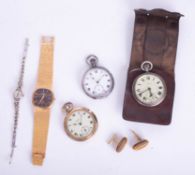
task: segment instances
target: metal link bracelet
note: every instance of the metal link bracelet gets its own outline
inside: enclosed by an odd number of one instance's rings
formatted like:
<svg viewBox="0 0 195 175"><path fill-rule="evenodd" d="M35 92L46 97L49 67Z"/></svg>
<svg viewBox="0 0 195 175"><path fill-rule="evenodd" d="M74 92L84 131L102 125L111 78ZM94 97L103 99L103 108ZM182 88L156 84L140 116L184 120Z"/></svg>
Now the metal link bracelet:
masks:
<svg viewBox="0 0 195 175"><path fill-rule="evenodd" d="M29 40L27 39L26 38L25 42L23 54L22 59L20 74L19 79L16 90L15 90L13 95L14 101L14 111L15 109L14 118L14 123L12 137L11 150L9 164L11 164L13 158L15 147L16 149L16 138L18 122L19 115L20 101L23 96L24 96L23 93L22 89L23 85L23 81L25 68L25 65L27 54L29 44Z"/></svg>

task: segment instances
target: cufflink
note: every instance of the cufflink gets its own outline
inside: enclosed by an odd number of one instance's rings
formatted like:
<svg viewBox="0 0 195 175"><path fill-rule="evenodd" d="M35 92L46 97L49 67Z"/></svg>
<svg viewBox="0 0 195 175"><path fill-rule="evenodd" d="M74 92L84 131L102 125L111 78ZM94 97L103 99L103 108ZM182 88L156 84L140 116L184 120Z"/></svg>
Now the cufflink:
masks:
<svg viewBox="0 0 195 175"><path fill-rule="evenodd" d="M136 139L137 141L132 147L133 149L137 151L142 149L146 147L149 143L149 141L140 137L135 131L131 130L131 131Z"/></svg>
<svg viewBox="0 0 195 175"><path fill-rule="evenodd" d="M107 143L112 145L115 149L115 151L119 153L120 152L122 151L127 143L127 138L125 137L120 138L120 137L115 134L108 140L108 142Z"/></svg>

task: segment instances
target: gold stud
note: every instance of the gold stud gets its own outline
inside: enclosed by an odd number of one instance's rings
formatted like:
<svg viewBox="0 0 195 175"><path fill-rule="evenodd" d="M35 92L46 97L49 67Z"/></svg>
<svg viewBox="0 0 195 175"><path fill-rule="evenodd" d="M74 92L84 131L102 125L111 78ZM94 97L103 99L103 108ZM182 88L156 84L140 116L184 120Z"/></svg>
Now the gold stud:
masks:
<svg viewBox="0 0 195 175"><path fill-rule="evenodd" d="M136 144L134 144L132 148L137 151L142 149L146 147L149 143L149 141L145 139L143 139L139 136L138 135L135 131L131 130L133 134L136 138L138 141Z"/></svg>
<svg viewBox="0 0 195 175"><path fill-rule="evenodd" d="M120 138L115 134L110 138L112 139L108 139L110 140L106 143L111 144L115 147L116 152L121 152L124 148L127 142L127 138L125 137Z"/></svg>

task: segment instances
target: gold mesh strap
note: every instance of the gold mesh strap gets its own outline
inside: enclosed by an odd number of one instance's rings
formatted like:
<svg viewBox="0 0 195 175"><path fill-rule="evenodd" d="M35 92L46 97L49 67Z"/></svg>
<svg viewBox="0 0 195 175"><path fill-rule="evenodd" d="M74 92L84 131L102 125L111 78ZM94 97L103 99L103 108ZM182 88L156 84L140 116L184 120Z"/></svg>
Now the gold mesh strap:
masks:
<svg viewBox="0 0 195 175"><path fill-rule="evenodd" d="M47 140L48 131L49 123L50 110L49 108L45 109L43 109L36 107L35 110L34 121L34 125L33 146L33 151L32 160L33 164L38 165L42 165L45 155ZM52 37L42 37L41 46L40 60L39 69L38 75L37 88L46 88L51 89L52 87L53 65L53 62L54 38Z"/></svg>
<svg viewBox="0 0 195 175"><path fill-rule="evenodd" d="M38 75L38 79L37 86L40 87L51 88L52 83L53 71L53 60L54 42L54 38L52 37L42 37L41 46L39 66Z"/></svg>
<svg viewBox="0 0 195 175"><path fill-rule="evenodd" d="M34 128L33 145L33 151L32 160L33 164L38 165L42 165L45 155L47 139L49 123L50 110L48 109L37 109L35 110L34 119Z"/></svg>

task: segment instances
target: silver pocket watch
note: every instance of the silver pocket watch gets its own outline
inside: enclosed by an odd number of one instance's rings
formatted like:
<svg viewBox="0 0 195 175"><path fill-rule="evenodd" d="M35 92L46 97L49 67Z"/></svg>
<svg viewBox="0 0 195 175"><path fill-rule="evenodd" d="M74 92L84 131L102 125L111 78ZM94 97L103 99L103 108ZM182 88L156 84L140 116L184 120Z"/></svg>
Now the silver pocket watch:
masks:
<svg viewBox="0 0 195 175"><path fill-rule="evenodd" d="M141 65L141 70L145 72L141 74L134 80L132 88L134 99L140 104L149 107L157 106L159 104L165 99L167 93L167 89L166 84L163 78L159 75L155 73L151 72L150 72L153 68L153 64L149 61L144 61Z"/></svg>
<svg viewBox="0 0 195 175"><path fill-rule="evenodd" d="M90 66L90 69L86 71L86 72L83 77L82 82L82 86L85 93L90 97L94 99L100 99L108 96L112 91L114 87L114 80L112 74L106 68L98 66L97 64L98 62L98 58L94 55L89 55L86 59L87 64Z"/></svg>

